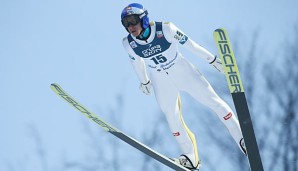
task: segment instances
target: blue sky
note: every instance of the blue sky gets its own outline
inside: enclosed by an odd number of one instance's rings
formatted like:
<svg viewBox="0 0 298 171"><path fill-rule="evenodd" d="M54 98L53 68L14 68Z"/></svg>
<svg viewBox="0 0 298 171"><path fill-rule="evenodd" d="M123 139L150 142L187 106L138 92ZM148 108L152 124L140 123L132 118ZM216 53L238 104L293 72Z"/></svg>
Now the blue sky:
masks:
<svg viewBox="0 0 298 171"><path fill-rule="evenodd" d="M73 148L84 147L83 142L78 140L84 137L81 124L82 117L55 95L49 88L50 84L54 82L58 83L66 90L92 111L109 121L109 108L116 108L116 96L120 94L124 95L125 104L121 123L113 123L133 136L138 137L138 133L134 133L131 123L144 120L144 116L159 111L158 107L153 96L149 97L143 95L138 89L139 82L132 68L127 55L122 46L121 40L127 33L121 24L120 19L121 10L132 1L60 0L46 0L42 1L32 0L0 0L0 74L1 78L0 123L0 170L6 170L6 163L23 162L28 161L28 169L33 168L35 159L30 155L35 148L31 128L36 127L49 152L49 165L55 162L60 151L79 156L83 150L73 150ZM270 54L273 58L267 60L274 60L274 54L278 52L278 47L289 33L295 22L298 22L298 1L288 0L238 1L234 0L220 1L199 1L195 0L185 1L144 1L137 1L143 3L149 12L150 19L160 21L170 21L174 23L194 40L208 49L213 53L216 53L216 48L213 42L212 31L219 27L225 27L230 33L231 38L238 36L244 40L240 46L244 47L255 30L261 31L259 40L265 54ZM216 71L202 60L186 51L184 55L197 65L208 79L208 75L215 75Z"/></svg>

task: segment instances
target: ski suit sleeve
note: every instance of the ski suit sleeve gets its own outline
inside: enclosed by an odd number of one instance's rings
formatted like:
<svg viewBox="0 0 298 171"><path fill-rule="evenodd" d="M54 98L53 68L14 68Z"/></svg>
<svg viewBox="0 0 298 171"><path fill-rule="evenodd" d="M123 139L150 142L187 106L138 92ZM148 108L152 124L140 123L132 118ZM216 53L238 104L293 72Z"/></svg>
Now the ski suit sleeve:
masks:
<svg viewBox="0 0 298 171"><path fill-rule="evenodd" d="M209 63L213 61L215 58L215 56L206 49L198 44L190 38L183 32L177 27L172 23L168 22L165 22L163 27L167 32L169 34L165 34L167 35L167 39L171 41L173 43L178 43L199 57L203 58L205 60Z"/></svg>
<svg viewBox="0 0 298 171"><path fill-rule="evenodd" d="M141 83L147 83L149 80L146 69L145 63L143 59L134 53L134 52L131 48L126 37L125 39L124 37L123 41L123 45L128 54L130 58L130 61L139 79Z"/></svg>

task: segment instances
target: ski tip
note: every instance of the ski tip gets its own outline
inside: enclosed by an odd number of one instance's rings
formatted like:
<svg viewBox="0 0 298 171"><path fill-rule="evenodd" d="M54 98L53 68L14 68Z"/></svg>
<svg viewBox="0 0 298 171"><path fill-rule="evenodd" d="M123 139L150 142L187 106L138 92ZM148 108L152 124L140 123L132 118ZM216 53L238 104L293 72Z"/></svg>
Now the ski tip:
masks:
<svg viewBox="0 0 298 171"><path fill-rule="evenodd" d="M52 83L50 84L51 88L53 86L58 86L58 84L56 83Z"/></svg>
<svg viewBox="0 0 298 171"><path fill-rule="evenodd" d="M214 30L213 35L215 37L219 36L223 34L226 34L226 30L223 28L216 28L218 29Z"/></svg>
<svg viewBox="0 0 298 171"><path fill-rule="evenodd" d="M226 29L224 28L218 28L214 31L216 32L221 31L226 31Z"/></svg>
<svg viewBox="0 0 298 171"><path fill-rule="evenodd" d="M57 90L61 90L60 86L56 83L52 83L50 86L50 87L55 93Z"/></svg>
<svg viewBox="0 0 298 171"><path fill-rule="evenodd" d="M226 28L220 28L216 29L213 33L214 39L215 37L216 42L220 41L225 40L229 41L228 34L226 30L224 29Z"/></svg>
<svg viewBox="0 0 298 171"><path fill-rule="evenodd" d="M223 34L228 35L228 34L225 28L216 28L218 29L214 30L213 34L214 32L214 35L219 34L219 35Z"/></svg>

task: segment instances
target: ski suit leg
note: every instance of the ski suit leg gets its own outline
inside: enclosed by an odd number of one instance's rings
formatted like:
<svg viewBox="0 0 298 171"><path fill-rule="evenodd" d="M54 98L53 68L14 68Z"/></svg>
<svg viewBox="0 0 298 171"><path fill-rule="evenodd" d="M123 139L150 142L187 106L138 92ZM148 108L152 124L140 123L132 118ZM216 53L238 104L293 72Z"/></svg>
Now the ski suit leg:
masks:
<svg viewBox="0 0 298 171"><path fill-rule="evenodd" d="M151 75L152 83L156 99L162 111L166 116L166 118L173 135L178 143L182 153L188 156L192 162L194 166L198 165L199 161L196 142L194 134L190 131L184 122L181 111L181 106L179 94L179 91L172 81L169 77L167 73L158 73Z"/></svg>
<svg viewBox="0 0 298 171"><path fill-rule="evenodd" d="M174 75L179 77L176 82L182 89L188 93L198 101L209 108L216 113L221 122L226 126L234 140L237 144L240 149L243 152L239 142L243 138L242 134L238 120L232 110L216 93L212 87L202 74L192 65L185 59L183 57L179 64L174 71Z"/></svg>

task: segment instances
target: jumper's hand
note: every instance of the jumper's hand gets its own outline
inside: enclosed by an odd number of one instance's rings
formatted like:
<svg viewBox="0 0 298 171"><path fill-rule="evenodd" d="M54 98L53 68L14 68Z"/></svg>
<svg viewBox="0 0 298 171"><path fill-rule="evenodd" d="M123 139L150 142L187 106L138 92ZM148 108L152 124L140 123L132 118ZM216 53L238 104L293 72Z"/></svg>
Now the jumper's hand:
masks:
<svg viewBox="0 0 298 171"><path fill-rule="evenodd" d="M148 82L144 84L142 83L141 82L139 89L140 87L140 89L144 94L149 95L151 94L151 90L152 84L151 86L151 81L149 80Z"/></svg>
<svg viewBox="0 0 298 171"><path fill-rule="evenodd" d="M212 62L209 63L212 65L213 65L213 67L217 69L219 72L224 73L224 66L223 68L222 63L220 59L220 57L219 59L216 55L215 58Z"/></svg>

